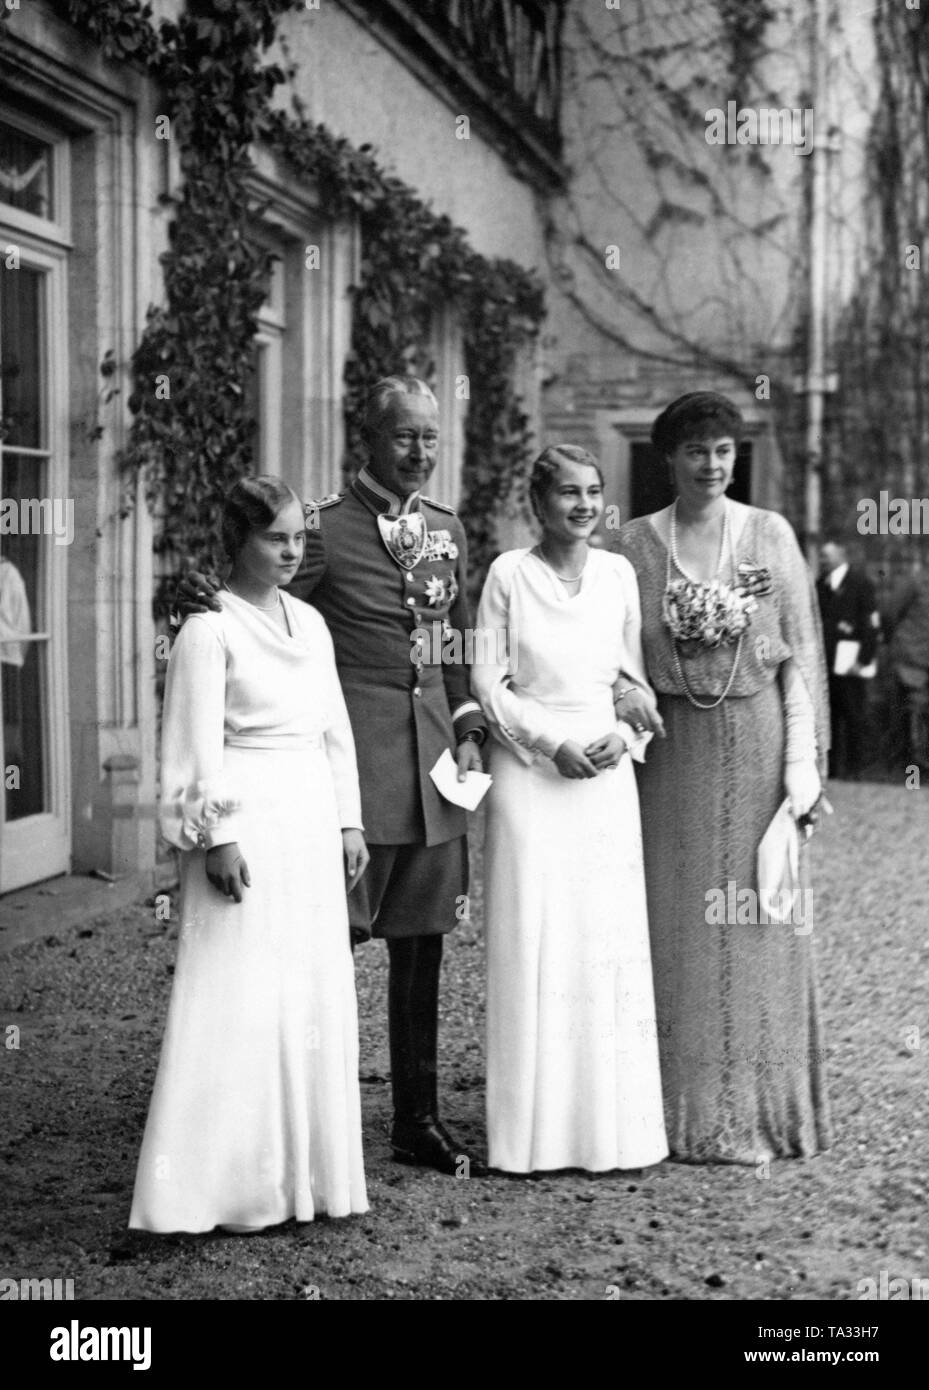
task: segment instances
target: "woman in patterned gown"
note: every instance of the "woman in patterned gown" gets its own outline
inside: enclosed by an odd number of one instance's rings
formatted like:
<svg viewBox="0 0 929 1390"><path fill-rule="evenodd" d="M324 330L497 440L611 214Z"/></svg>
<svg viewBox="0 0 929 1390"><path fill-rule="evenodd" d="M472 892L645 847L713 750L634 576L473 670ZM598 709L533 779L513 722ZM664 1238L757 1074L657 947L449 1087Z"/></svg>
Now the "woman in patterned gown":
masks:
<svg viewBox="0 0 929 1390"><path fill-rule="evenodd" d="M168 668L162 732L161 825L181 855L180 938L163 1044L138 1167L129 1226L157 1232L254 1231L294 1218L305 1223L322 1213L334 1218L367 1211L361 1140L357 1012L345 893L367 864L353 738L336 671L331 637L317 611L278 589L290 582L303 553L305 520L302 504L277 477L254 477L237 482L226 499L223 534L233 564L220 611L189 616L175 639Z"/></svg>
<svg viewBox="0 0 929 1390"><path fill-rule="evenodd" d="M543 533L539 546L501 554L488 572L477 619L481 641L471 676L494 736L485 846L485 916L487 951L487 1111L490 1166L513 1173L574 1168L597 1171L648 1166L666 1157L637 793L628 748L641 758L644 740L613 714L613 686L621 667L635 673L644 686L636 580L627 560L586 544L602 512L602 477L593 456L573 446L554 446L539 456L529 490Z"/></svg>
<svg viewBox="0 0 929 1390"><path fill-rule="evenodd" d="M828 704L818 613L808 571L791 527L780 515L726 499L744 423L730 400L715 393L699 392L676 399L655 421L651 439L671 467L677 496L670 508L628 523L620 533L622 552L633 564L641 592L645 661L667 737L652 744L640 781L649 916L667 1129L672 1158L691 1161L760 1164L774 1157L815 1154L830 1143L806 858L800 851L802 884L787 921L771 920L758 893L757 857L760 841L786 797L795 818L815 813L828 741Z"/></svg>

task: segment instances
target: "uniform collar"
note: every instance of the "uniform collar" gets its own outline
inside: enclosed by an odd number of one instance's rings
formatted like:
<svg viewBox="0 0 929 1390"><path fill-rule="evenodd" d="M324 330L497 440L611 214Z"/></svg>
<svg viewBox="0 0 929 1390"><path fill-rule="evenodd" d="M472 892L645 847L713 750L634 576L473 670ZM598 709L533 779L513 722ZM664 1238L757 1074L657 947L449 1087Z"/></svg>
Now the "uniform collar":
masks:
<svg viewBox="0 0 929 1390"><path fill-rule="evenodd" d="M354 491L370 510L377 514L395 517L420 509L420 495L418 491L407 497L401 497L385 487L374 476L368 467L364 466L359 472L352 485Z"/></svg>

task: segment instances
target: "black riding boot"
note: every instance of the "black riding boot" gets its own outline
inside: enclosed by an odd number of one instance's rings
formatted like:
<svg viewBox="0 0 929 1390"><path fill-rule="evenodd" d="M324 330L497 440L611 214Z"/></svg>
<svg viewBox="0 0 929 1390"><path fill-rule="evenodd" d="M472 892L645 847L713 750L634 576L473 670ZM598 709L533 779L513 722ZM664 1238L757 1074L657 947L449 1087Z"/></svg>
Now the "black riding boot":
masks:
<svg viewBox="0 0 929 1390"><path fill-rule="evenodd" d="M395 1125L429 1126L437 1120L437 1058L438 992L443 940L440 935L391 939L387 941L390 964L388 996L390 1050Z"/></svg>
<svg viewBox="0 0 929 1390"><path fill-rule="evenodd" d="M456 1176L479 1176L486 1169L454 1141L438 1120L437 1077L438 994L443 940L442 935L402 938L387 938L390 963L388 998L390 1048L394 1113L391 1142L397 1160L429 1166Z"/></svg>

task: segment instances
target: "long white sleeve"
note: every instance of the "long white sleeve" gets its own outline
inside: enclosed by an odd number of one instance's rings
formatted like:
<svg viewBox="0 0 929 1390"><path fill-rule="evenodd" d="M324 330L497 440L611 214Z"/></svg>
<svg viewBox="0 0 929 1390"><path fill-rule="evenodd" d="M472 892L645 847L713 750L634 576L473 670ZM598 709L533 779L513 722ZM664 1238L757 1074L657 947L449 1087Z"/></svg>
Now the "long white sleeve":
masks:
<svg viewBox="0 0 929 1390"><path fill-rule="evenodd" d="M567 736L551 713L538 701L521 691L514 683L514 660L518 664L518 628L511 625L508 587L498 559L490 568L480 600L477 617L478 639L475 644L476 657L472 670L472 689L495 733L508 744L524 763L531 763L536 752L552 758Z"/></svg>
<svg viewBox="0 0 929 1390"><path fill-rule="evenodd" d="M354 739L342 690L338 678L332 640L328 630L321 624L325 648L325 658L329 672L328 702L330 717L324 736L325 747L333 778L341 828L363 829L360 791Z"/></svg>
<svg viewBox="0 0 929 1390"><path fill-rule="evenodd" d="M654 692L647 678L642 641L642 625L641 604L638 583L631 565L628 565L628 572L624 572L623 587L626 609L624 628L624 654L621 678L638 686L654 699Z"/></svg>
<svg viewBox="0 0 929 1390"><path fill-rule="evenodd" d="M640 593L634 571L630 563L624 569L623 587L625 602L625 617L623 637L623 661L620 678L624 684L633 683L654 700L654 692L647 679L642 641L642 623ZM620 735L626 741L630 754L636 762L644 762L646 746L653 736L649 733L639 734L626 720L617 717L617 728Z"/></svg>
<svg viewBox="0 0 929 1390"><path fill-rule="evenodd" d="M221 640L209 622L194 615L184 623L173 645L167 671L163 713L160 818L162 833L168 841L185 851L237 841L239 831L234 814L240 805L224 778L223 753L226 674L225 651Z"/></svg>
<svg viewBox="0 0 929 1390"><path fill-rule="evenodd" d="M794 659L787 659L779 668L779 678L785 717L785 763L794 763L805 761L816 762L817 755L814 706L801 673Z"/></svg>

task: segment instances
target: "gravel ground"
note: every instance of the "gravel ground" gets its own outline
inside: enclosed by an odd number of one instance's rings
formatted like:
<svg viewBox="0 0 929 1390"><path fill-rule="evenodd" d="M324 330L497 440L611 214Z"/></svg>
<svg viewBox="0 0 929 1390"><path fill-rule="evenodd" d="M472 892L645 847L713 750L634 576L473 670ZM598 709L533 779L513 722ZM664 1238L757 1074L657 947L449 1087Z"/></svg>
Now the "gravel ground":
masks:
<svg viewBox="0 0 929 1390"><path fill-rule="evenodd" d="M77 1299L583 1300L603 1298L717 1300L857 1299L864 1278L929 1278L929 1232L926 1219L929 918L925 877L929 791L863 783L837 785L830 792L836 811L817 843L817 932L837 1141L832 1151L813 1160L774 1162L767 1178L748 1168L664 1164L643 1173L463 1181L398 1165L389 1157L385 951L374 942L356 956L362 1037L362 1090L370 1211L365 1217L281 1227L256 1237L151 1237L125 1230L134 1170L153 1077L176 947L176 924L158 922L150 903L17 950L1 961L0 1020L8 1044L2 1053L0 1277L71 1278ZM472 917L448 942L444 975L441 1074L447 1120L463 1141L483 1145L483 962L479 884L472 897Z"/></svg>

